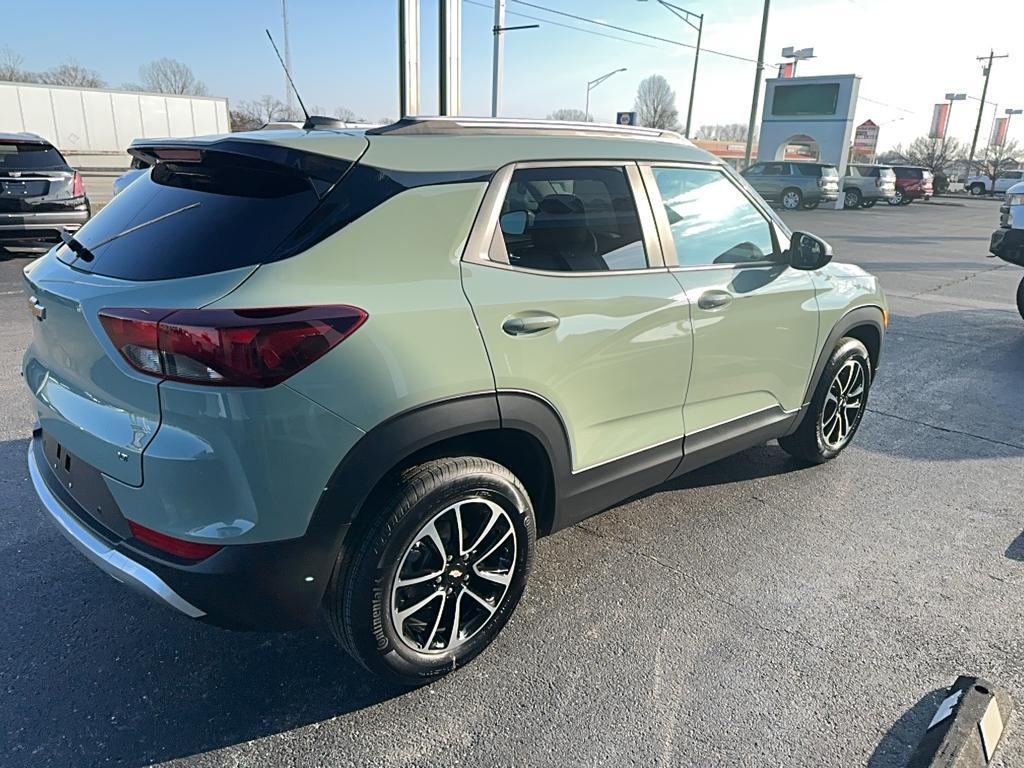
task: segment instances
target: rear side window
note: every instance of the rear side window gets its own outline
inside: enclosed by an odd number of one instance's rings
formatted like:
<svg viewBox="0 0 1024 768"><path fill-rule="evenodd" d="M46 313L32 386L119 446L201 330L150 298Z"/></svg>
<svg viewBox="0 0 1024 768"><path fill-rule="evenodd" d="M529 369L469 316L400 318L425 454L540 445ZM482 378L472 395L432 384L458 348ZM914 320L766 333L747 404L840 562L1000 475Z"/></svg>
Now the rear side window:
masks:
<svg viewBox="0 0 1024 768"><path fill-rule="evenodd" d="M521 168L514 172L501 209L500 226L510 266L555 272L604 271L643 269L648 266L641 225L629 181L623 167L579 167Z"/></svg>
<svg viewBox="0 0 1024 768"><path fill-rule="evenodd" d="M163 159L118 195L76 234L76 238L94 253L94 261L74 260L75 268L113 277L135 280L169 279L221 271L273 260L288 237L320 207L322 195L345 174L352 162L273 147L269 158L211 150L189 150ZM70 263L75 256L64 246L59 257Z"/></svg>
<svg viewBox="0 0 1024 768"><path fill-rule="evenodd" d="M67 163L61 154L51 145L37 142L0 142L0 173L7 171L21 171L67 169Z"/></svg>
<svg viewBox="0 0 1024 768"><path fill-rule="evenodd" d="M803 163L794 163L793 167L796 169L798 174L804 176L818 178L821 174L821 170L820 166Z"/></svg>
<svg viewBox="0 0 1024 768"><path fill-rule="evenodd" d="M735 185L721 172L711 169L655 167L653 171L658 189L661 195L680 266L699 266L761 262L775 259L775 247L770 225L765 217Z"/></svg>
<svg viewBox="0 0 1024 768"><path fill-rule="evenodd" d="M903 168L897 170L897 176L906 179L923 179L923 173L922 169L916 168Z"/></svg>
<svg viewBox="0 0 1024 768"><path fill-rule="evenodd" d="M851 175L867 178L875 178L879 177L880 169L876 167L866 166L850 166L851 171Z"/></svg>

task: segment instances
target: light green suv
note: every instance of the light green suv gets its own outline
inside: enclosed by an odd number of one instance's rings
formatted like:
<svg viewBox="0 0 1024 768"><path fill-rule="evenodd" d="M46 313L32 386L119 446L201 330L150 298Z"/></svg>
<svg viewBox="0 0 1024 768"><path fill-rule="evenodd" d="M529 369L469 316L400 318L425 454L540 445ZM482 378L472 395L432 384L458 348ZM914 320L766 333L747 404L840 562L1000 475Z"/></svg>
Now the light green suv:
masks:
<svg viewBox="0 0 1024 768"><path fill-rule="evenodd" d="M468 662L495 637L523 595L538 535L556 531L689 470L772 439L805 462L831 460L848 445L863 417L886 326L886 304L876 279L855 266L832 263L829 245L805 233L791 233L744 181L721 162L673 134L609 126L521 121L421 118L363 132L315 127L185 140L140 140L130 152L152 167L76 234L24 270L35 335L23 364L39 423L28 454L31 478L48 513L79 550L114 577L194 618L230 627L286 629L308 625L322 609L339 643L370 670L407 684L423 683Z"/></svg>

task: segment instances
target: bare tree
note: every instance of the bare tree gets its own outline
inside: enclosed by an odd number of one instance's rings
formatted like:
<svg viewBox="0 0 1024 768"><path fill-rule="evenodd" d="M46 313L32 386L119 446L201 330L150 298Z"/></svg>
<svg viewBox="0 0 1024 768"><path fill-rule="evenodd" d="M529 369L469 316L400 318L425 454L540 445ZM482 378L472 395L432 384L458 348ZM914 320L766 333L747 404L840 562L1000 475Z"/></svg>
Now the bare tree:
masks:
<svg viewBox="0 0 1024 768"><path fill-rule="evenodd" d="M135 90L169 94L203 96L208 94L208 90L205 84L197 79L189 66L174 59L168 58L159 58L144 65L139 68L140 83L127 83L123 86L129 90Z"/></svg>
<svg viewBox="0 0 1024 768"><path fill-rule="evenodd" d="M699 128L696 138L700 139L722 141L745 141L747 136L748 128L747 124L737 123L725 124L704 125Z"/></svg>
<svg viewBox="0 0 1024 768"><path fill-rule="evenodd" d="M19 82L38 82L38 74L23 69L21 66L24 60L22 56L8 46L3 46L0 50L0 81Z"/></svg>
<svg viewBox="0 0 1024 768"><path fill-rule="evenodd" d="M640 125L653 128L675 130L679 128L678 112L675 106L676 95L666 79L660 75L652 75L640 82L637 92L634 109L638 114L638 121Z"/></svg>
<svg viewBox="0 0 1024 768"><path fill-rule="evenodd" d="M1007 141L1001 146L989 146L980 162L980 172L994 180L1001 172L1012 169L1016 169L1018 162L1024 153L1017 141Z"/></svg>
<svg viewBox="0 0 1024 768"><path fill-rule="evenodd" d="M264 95L260 99L240 102L236 108L231 111L232 131L254 130L270 122L293 119L288 116L286 105L276 98L270 95Z"/></svg>
<svg viewBox="0 0 1024 768"><path fill-rule="evenodd" d="M965 154L963 144L954 138L938 139L923 137L918 137L905 149L900 145L878 156L878 161L885 163L906 163L926 167L934 173L941 173L947 168L963 159Z"/></svg>
<svg viewBox="0 0 1024 768"><path fill-rule="evenodd" d="M335 108L333 115L337 118L345 122L359 122L356 117L356 113L352 110L343 106L339 106Z"/></svg>
<svg viewBox="0 0 1024 768"><path fill-rule="evenodd" d="M92 88L100 88L105 87L106 83L96 71L85 68L72 58L39 74L39 81L46 84Z"/></svg>
<svg viewBox="0 0 1024 768"><path fill-rule="evenodd" d="M594 119L592 115L589 116L582 110L571 108L562 108L554 111L547 116L548 120L582 122L593 122Z"/></svg>

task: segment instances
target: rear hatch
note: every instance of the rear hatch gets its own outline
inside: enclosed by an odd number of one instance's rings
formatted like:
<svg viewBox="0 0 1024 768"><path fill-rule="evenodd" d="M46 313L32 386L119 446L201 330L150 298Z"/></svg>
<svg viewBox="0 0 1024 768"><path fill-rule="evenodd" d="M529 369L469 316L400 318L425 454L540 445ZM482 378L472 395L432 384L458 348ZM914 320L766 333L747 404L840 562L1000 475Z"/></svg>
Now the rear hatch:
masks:
<svg viewBox="0 0 1024 768"><path fill-rule="evenodd" d="M826 192L838 194L839 188L839 176L838 169L834 166L822 166L820 171L819 186Z"/></svg>
<svg viewBox="0 0 1024 768"><path fill-rule="evenodd" d="M97 316L104 309L198 309L228 294L263 262L281 258L307 246L311 231L321 234L332 219L325 207L330 192L355 162L265 143L228 140L211 144L163 144L132 149L152 159L156 167L122 192L76 234L76 249L60 245L25 270L26 288L35 318L33 340L24 359L25 379L34 396L40 425L67 452L123 483L142 484L142 454L160 424L159 379L133 369L114 346Z"/></svg>
<svg viewBox="0 0 1024 768"><path fill-rule="evenodd" d="M76 195L76 175L57 150L48 143L35 140L15 140L5 139L0 141L0 213L26 213L65 210L72 199L85 197L83 191Z"/></svg>

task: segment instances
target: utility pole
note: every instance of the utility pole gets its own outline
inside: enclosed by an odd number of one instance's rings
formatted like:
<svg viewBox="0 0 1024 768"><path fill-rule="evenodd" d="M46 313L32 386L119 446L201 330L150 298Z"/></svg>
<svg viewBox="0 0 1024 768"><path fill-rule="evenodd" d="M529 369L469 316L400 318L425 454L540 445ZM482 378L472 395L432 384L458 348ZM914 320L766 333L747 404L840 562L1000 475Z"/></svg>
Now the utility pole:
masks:
<svg viewBox="0 0 1024 768"><path fill-rule="evenodd" d="M984 69L985 78L977 120L970 151L968 162L968 170L972 166L979 134L991 72L993 61L995 59L1008 58L1008 55L995 56L994 51L990 48L990 54L986 57L976 57L978 61L985 61L987 57L987 65Z"/></svg>
<svg viewBox="0 0 1024 768"><path fill-rule="evenodd" d="M290 55L290 49L288 25L287 12L287 0L282 0L282 12L283 34L284 56L286 75L285 83L286 105L289 120L294 118L294 111L293 90L288 75L290 75L292 68L292 61Z"/></svg>
<svg viewBox="0 0 1024 768"><path fill-rule="evenodd" d="M506 0L495 0L493 33L494 37L493 48L492 89L491 116L496 118L499 114L501 103L501 85L503 65L503 32L505 24Z"/></svg>
<svg viewBox="0 0 1024 768"><path fill-rule="evenodd" d="M439 115L459 115L461 111L461 80L462 0L440 0L439 15Z"/></svg>
<svg viewBox="0 0 1024 768"><path fill-rule="evenodd" d="M501 98L503 63L503 34L509 31L539 28L539 24L511 26L505 26L506 0L495 0L494 11L494 23L493 30L494 38L492 84L492 93L491 116L497 118L501 107Z"/></svg>
<svg viewBox="0 0 1024 768"><path fill-rule="evenodd" d="M764 64L764 57L770 6L770 0L764 0L763 16L761 30L760 41L750 116L748 126L748 134L746 142L744 167L749 167L751 159L753 136L757 114L762 75Z"/></svg>

